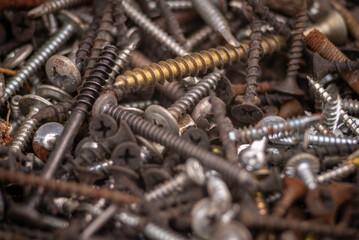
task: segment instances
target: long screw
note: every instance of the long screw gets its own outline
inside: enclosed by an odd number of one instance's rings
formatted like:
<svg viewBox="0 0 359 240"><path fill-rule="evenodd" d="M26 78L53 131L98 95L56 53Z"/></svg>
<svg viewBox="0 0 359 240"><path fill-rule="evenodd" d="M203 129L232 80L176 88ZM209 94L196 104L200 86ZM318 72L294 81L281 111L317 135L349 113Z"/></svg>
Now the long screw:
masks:
<svg viewBox="0 0 359 240"><path fill-rule="evenodd" d="M308 76L307 79L310 87L312 87L319 95L321 99L325 102L330 102L332 101L332 97L329 94L324 88L320 86L320 84L315 82L314 79ZM342 108L339 113L341 119L350 130L353 131L354 134L359 135L359 127L356 123L352 118L352 117L347 114Z"/></svg>
<svg viewBox="0 0 359 240"><path fill-rule="evenodd" d="M227 21L218 8L209 0L192 0L192 1L194 7L207 24L209 25L216 31L230 44L235 47L239 47L241 45L240 44L236 38L231 33L229 25Z"/></svg>
<svg viewBox="0 0 359 240"><path fill-rule="evenodd" d="M127 17L126 17L124 8L122 4L122 0L116 0L112 3L114 4L113 10L114 24L117 30L117 37L116 46L120 49L122 49L122 47L126 46L128 42L128 37L127 33L128 29L126 23Z"/></svg>
<svg viewBox="0 0 359 240"><path fill-rule="evenodd" d="M320 184L329 183L333 181L339 181L348 176L356 172L356 171L358 167L358 159L357 159L352 162L348 163L345 163L344 165L336 167L330 170L321 173L316 176L318 184L319 183Z"/></svg>
<svg viewBox="0 0 359 240"><path fill-rule="evenodd" d="M236 63L246 58L249 46L248 42L242 42L241 47L237 48L230 45L217 47L216 49L211 49L207 51L202 51L199 53L195 53L174 59L170 59L162 62L156 63L140 68L136 68L132 71L128 71L117 77L114 87L124 92L130 92L131 89L136 90L140 88L149 86L158 82L163 84L164 80L172 81L175 79L191 76L196 76L201 72L203 75L209 71L212 71L217 67L221 69ZM285 45L284 39L277 35L272 36L267 36L262 38L262 42L263 54L269 54L279 50Z"/></svg>
<svg viewBox="0 0 359 240"><path fill-rule="evenodd" d="M262 32L261 31L261 21L255 17L251 24L251 28L252 32L250 38L250 45L248 61L248 65L246 71L247 74L246 79L247 83L243 103L239 105L233 107L231 111L233 116L238 120L245 123L254 123L259 121L263 116L263 112L257 105L258 101L258 97L256 91L257 86L257 82L260 77L260 71L261 69L259 64L261 57L262 50L261 41Z"/></svg>
<svg viewBox="0 0 359 240"><path fill-rule="evenodd" d="M61 10L65 8L68 8L74 5L87 1L88 0L49 0L36 7L28 12L28 16L31 17L36 18L47 14L54 13Z"/></svg>
<svg viewBox="0 0 359 240"><path fill-rule="evenodd" d="M251 174L250 174L243 169L235 165L229 163L223 159L207 151L176 135L171 132L157 126L135 115L121 107L111 106L111 104L102 105L100 112L113 116L117 121L122 120L126 121L135 133L159 143L175 151L179 154L185 157L192 157L198 160L203 166L217 171L225 177L242 185L251 188L256 186L256 181ZM103 97L111 97L111 95L103 95Z"/></svg>
<svg viewBox="0 0 359 240"><path fill-rule="evenodd" d="M324 34L314 28L305 38L305 42L316 52L321 56L326 59L332 61L343 62L350 61ZM341 76L355 92L359 94L359 70L352 72L342 72Z"/></svg>
<svg viewBox="0 0 359 240"><path fill-rule="evenodd" d="M284 80L274 87L274 90L285 93L295 95L304 95L304 93L297 84L296 79L298 75L299 71L302 54L304 47L304 36L303 34L305 30L306 25L308 21L307 12L307 5L305 0L302 7L297 15L295 27L292 34L291 44L288 57L289 59L286 75Z"/></svg>
<svg viewBox="0 0 359 240"><path fill-rule="evenodd" d="M46 42L43 45L24 65L21 69L17 71L16 75L12 76L7 82L5 90L5 94L0 100L2 105L21 88L26 80L38 70L45 62L48 58L56 52L58 48L68 40L75 32L79 30L79 25L81 24L78 19L69 18L71 21L66 22L64 26Z"/></svg>
<svg viewBox="0 0 359 240"><path fill-rule="evenodd" d="M197 31L195 32L187 38L186 45L191 49L192 49L209 37L210 35L213 31L211 27L207 25L205 25Z"/></svg>

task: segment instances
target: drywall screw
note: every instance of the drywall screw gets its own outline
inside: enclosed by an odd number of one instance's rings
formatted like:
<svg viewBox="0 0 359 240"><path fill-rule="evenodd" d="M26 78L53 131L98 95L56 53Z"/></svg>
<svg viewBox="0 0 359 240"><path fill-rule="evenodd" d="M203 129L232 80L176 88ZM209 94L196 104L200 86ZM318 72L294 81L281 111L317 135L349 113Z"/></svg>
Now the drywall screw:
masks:
<svg viewBox="0 0 359 240"><path fill-rule="evenodd" d="M183 47L186 43L186 39L180 26L178 20L169 7L168 3L170 2L163 0L156 0L156 2L159 7L161 11L161 14L165 19L166 24L168 29L171 34L179 44L180 43Z"/></svg>
<svg viewBox="0 0 359 240"><path fill-rule="evenodd" d="M179 127L178 120L184 115L188 112L192 110L200 100L209 95L209 91L215 88L222 77L223 73L221 70L217 72L211 73L206 76L202 80L189 90L181 97L176 101L167 109L157 105L153 105L148 107L145 112L145 118L153 121L166 127L175 133L179 133Z"/></svg>
<svg viewBox="0 0 359 240"><path fill-rule="evenodd" d="M314 79L308 76L307 79L310 87L311 87L316 90L314 91L319 94L320 98L325 102L329 102L332 101L332 97L329 94L324 88L320 86L320 84L315 82ZM354 134L359 135L359 128L355 121L353 120L351 116L349 116L342 108L340 111L340 117L341 119L345 124Z"/></svg>
<svg viewBox="0 0 359 240"><path fill-rule="evenodd" d="M354 61L347 60L343 62L337 62L329 61L321 57L318 53L314 53L313 60L313 70L314 74L318 80L323 78L328 74L333 72L337 72L341 74L343 74L343 72L348 71L352 72L358 69L359 67L359 61L358 59Z"/></svg>
<svg viewBox="0 0 359 240"><path fill-rule="evenodd" d="M356 171L358 167L358 163L356 162L352 162L350 163L345 163L342 165L334 168L325 172L322 172L316 176L318 184L319 183L320 184L329 183L335 181L339 181L348 176L356 172Z"/></svg>
<svg viewBox="0 0 359 240"><path fill-rule="evenodd" d="M240 143L249 143L260 139L264 136L266 136L281 132L285 136L291 133L296 132L301 132L307 127L321 120L321 116L317 115L313 115L309 117L296 118L288 120L282 122L270 124L265 125L259 128L254 127L250 127L236 130L233 130L230 134L231 139L236 141Z"/></svg>
<svg viewBox="0 0 359 240"><path fill-rule="evenodd" d="M211 27L207 25L205 25L197 31L192 34L187 38L186 45L190 49L192 49L209 37L212 32L213 34L213 31ZM167 2L170 3L172 2Z"/></svg>
<svg viewBox="0 0 359 240"><path fill-rule="evenodd" d="M24 65L21 69L17 71L16 75L12 76L7 82L5 91L6 91L5 95L1 99L1 104L3 104L20 89L26 80L40 68L51 55L55 53L57 49L69 39L76 31L80 31L82 22L72 14L63 12L63 16L66 17L67 21L63 27L47 41L43 45Z"/></svg>
<svg viewBox="0 0 359 240"><path fill-rule="evenodd" d="M251 188L256 186L256 180L247 172L238 166L230 164L223 159L181 138L174 134L147 121L142 119L121 107L117 107L113 106L114 98L111 94L103 94L98 101L101 105L99 106L95 105L93 109L93 113L101 113L108 114L114 117L117 121L124 120L127 122L134 132L146 138L150 139L170 148L177 152L179 154L186 157L192 157L198 160L203 166L217 171L227 178L237 182L237 183Z"/></svg>
<svg viewBox="0 0 359 240"><path fill-rule="evenodd" d="M144 235L150 239L159 239L178 240L185 240L185 238L176 233L171 230L157 225L151 222L147 222L149 223L145 223L142 227L142 231ZM135 215L125 212L121 212L115 216L115 219L117 219L121 222L127 225L132 227L136 227L136 228L142 225L143 225L142 220L141 218Z"/></svg>
<svg viewBox="0 0 359 240"><path fill-rule="evenodd" d="M230 30L230 28L227 21L218 8L209 0L192 0L193 5L196 10L206 23L209 25L217 32L230 44L235 47L239 47L241 45L240 44L237 39L233 36Z"/></svg>
<svg viewBox="0 0 359 240"><path fill-rule="evenodd" d="M291 35L291 30L288 25L278 21L274 13L269 10L269 8L264 5L262 1L256 0L247 0L248 3L252 6L255 13L263 20L265 20L272 25L277 32L281 34L287 39L289 39Z"/></svg>
<svg viewBox="0 0 359 240"><path fill-rule="evenodd" d="M36 113L42 108L52 104L45 99L39 96L29 94L22 97L19 101L19 106L22 112L26 117L19 128L14 137L10 145L11 149L14 151L23 151L29 142L32 137L34 132L38 126L39 122L35 119L31 117Z"/></svg>
<svg viewBox="0 0 359 240"><path fill-rule="evenodd" d="M189 158L185 165L185 171L178 174L171 179L157 186L153 190L149 192L144 194L144 198L148 201L156 201L167 196L176 191L181 191L185 185L193 182L200 185L203 185L205 181L205 175L203 167L194 159Z"/></svg>
<svg viewBox="0 0 359 240"><path fill-rule="evenodd" d="M251 24L251 28L252 32L250 38L250 46L248 55L248 65L246 71L246 81L247 83L243 102L239 105L234 106L231 110L231 114L238 120L245 123L254 123L259 121L263 116L263 111L256 105L258 102L258 97L256 92L257 82L260 77L260 71L261 69L259 65L260 57L262 52L261 39L262 34L261 29L261 20L254 18Z"/></svg>
<svg viewBox="0 0 359 240"><path fill-rule="evenodd" d="M337 1L335 0L329 0L330 4L341 14L345 21L348 28L348 29L356 41L358 41L359 39L359 24L351 13Z"/></svg>
<svg viewBox="0 0 359 240"><path fill-rule="evenodd" d="M303 1L303 5L300 10L296 17L296 23L292 35L291 44L289 52L288 61L288 66L286 74L285 79L272 88L277 91L293 95L304 95L304 91L300 89L300 88L297 84L296 79L298 75L300 67L300 64L304 47L304 37L303 33L307 24L308 20L307 13L307 6L306 1Z"/></svg>
<svg viewBox="0 0 359 240"><path fill-rule="evenodd" d="M317 184L316 179L314 173L315 173L319 172L320 168L319 163L320 165L318 158L313 155L306 153L302 153L294 156L295 157L290 158L286 164L285 171L288 176L298 175L308 188L312 190L316 188Z"/></svg>
<svg viewBox="0 0 359 240"><path fill-rule="evenodd" d="M202 51L199 53L195 53L174 59L170 59L163 62L159 62L158 64L154 63L149 66L146 66L142 68L136 68L132 71L128 71L117 77L114 86L115 88L119 88L119 90L129 92L130 89L137 90L142 87L146 87L157 82L161 83L165 80L172 81L179 78L191 76L197 76L200 72L204 74L208 71L213 71L216 67L221 68L234 64L247 57L247 51L249 46L248 42L242 42L241 47L237 48L230 45L218 47L215 49L211 49L207 51ZM269 54L278 50L285 46L284 38L277 36L269 36L263 37L262 42L263 54Z"/></svg>
<svg viewBox="0 0 359 240"><path fill-rule="evenodd" d="M317 30L312 30L305 38L305 42L316 52L324 58L331 61L344 62L350 60L332 43L331 43L329 39L323 34ZM352 72L343 72L341 75L344 79L355 92L359 94L359 70Z"/></svg>
<svg viewBox="0 0 359 240"><path fill-rule="evenodd" d="M28 12L28 16L31 17L35 18L38 17L48 14L54 13L63 9L68 8L72 6L86 1L87 0L49 0L32 9Z"/></svg>
<svg viewBox="0 0 359 240"><path fill-rule="evenodd" d="M226 118L226 113L225 104L220 104L221 100L216 97L214 92L211 92L211 97L210 95L209 101L212 105L211 109L213 114L213 119L215 123L218 127L218 130L220 138L225 155L226 159L233 163L237 162L237 150L235 144L235 142L229 138L229 133L233 128L233 126L231 121L227 116Z"/></svg>

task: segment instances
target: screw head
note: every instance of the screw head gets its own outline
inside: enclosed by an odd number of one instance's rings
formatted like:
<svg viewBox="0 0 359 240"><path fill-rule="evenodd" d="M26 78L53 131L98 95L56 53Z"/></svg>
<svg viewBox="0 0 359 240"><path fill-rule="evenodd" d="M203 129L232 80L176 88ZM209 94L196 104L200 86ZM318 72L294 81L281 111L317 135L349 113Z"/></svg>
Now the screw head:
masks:
<svg viewBox="0 0 359 240"><path fill-rule="evenodd" d="M53 104L44 98L36 95L30 94L26 94L28 95L24 95L19 101L19 106L21 113L25 116L30 112L32 108L34 108L41 109L45 107Z"/></svg>
<svg viewBox="0 0 359 240"><path fill-rule="evenodd" d="M54 122L50 122L41 126L35 133L32 144L35 153L41 160L46 161L48 156L48 155L53 148L57 140L61 135L64 128L62 124Z"/></svg>
<svg viewBox="0 0 359 240"><path fill-rule="evenodd" d="M288 160L285 167L286 171L285 171L287 175L292 176L296 175L297 169L297 168L300 164L305 163L309 164L310 168L313 173L315 173L319 172L320 168L320 164L319 159L315 156L311 154L305 153L301 153L294 156Z"/></svg>
<svg viewBox="0 0 359 240"><path fill-rule="evenodd" d="M245 103L237 105L233 107L232 106L231 112L232 116L241 122L251 124L251 123L255 123L262 119L263 115L263 111L257 106L254 104L248 103Z"/></svg>
<svg viewBox="0 0 359 240"><path fill-rule="evenodd" d="M114 165L130 167L128 168L135 170L139 168L141 163L141 160L140 149L136 143L130 142L125 142L120 144L114 149L112 153L111 158L113 161Z"/></svg>
<svg viewBox="0 0 359 240"><path fill-rule="evenodd" d="M50 82L60 88L67 92L71 93L75 92L77 88L81 83L81 74L76 65L68 58L64 56L60 55L52 55L47 61L45 66L46 74Z"/></svg>
<svg viewBox="0 0 359 240"><path fill-rule="evenodd" d="M81 35L82 33L86 28L85 26L79 17L78 17L73 13L67 10L64 10L64 9L60 11L60 15L59 16L60 20L66 23L70 23L71 24L76 28L75 32Z"/></svg>
<svg viewBox="0 0 359 240"><path fill-rule="evenodd" d="M118 125L115 119L110 116L106 114L101 114L98 116L93 118L91 121L89 126L90 134L93 138L98 140L105 139L112 136L117 132L118 126Z"/></svg>
<svg viewBox="0 0 359 240"><path fill-rule="evenodd" d="M209 149L210 145L210 141L208 136L206 132L202 129L191 127L185 131L181 137L186 139L196 145L204 149Z"/></svg>
<svg viewBox="0 0 359 240"><path fill-rule="evenodd" d="M52 85L42 84L36 87L36 94L44 98L57 101L57 102L70 101L74 98L69 94L61 89Z"/></svg>
<svg viewBox="0 0 359 240"><path fill-rule="evenodd" d="M170 131L177 135L179 134L179 128L178 123L174 116L166 109L161 106L157 105L150 105L145 111L144 117L149 121L150 121L159 126L169 130Z"/></svg>
<svg viewBox="0 0 359 240"><path fill-rule="evenodd" d="M115 96L109 93L105 93L105 94L100 95L98 99L95 102L92 109L92 115L95 117L99 115L104 111L106 107L113 106L117 106L117 100Z"/></svg>
<svg viewBox="0 0 359 240"><path fill-rule="evenodd" d="M2 64L2 67L6 68L13 69L20 65L22 62L26 60L28 56L32 53L33 49L33 48L32 44L27 44L15 49L8 54L5 58Z"/></svg>

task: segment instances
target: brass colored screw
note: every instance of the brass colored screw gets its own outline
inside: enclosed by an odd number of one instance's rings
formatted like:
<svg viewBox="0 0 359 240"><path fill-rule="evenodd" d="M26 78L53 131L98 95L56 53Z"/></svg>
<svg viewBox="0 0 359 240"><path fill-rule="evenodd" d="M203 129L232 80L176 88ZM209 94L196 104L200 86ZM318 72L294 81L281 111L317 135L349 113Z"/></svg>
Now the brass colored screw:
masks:
<svg viewBox="0 0 359 240"><path fill-rule="evenodd" d="M305 37L305 42L316 52L321 56L326 59L331 61L342 62L350 61L350 59L345 56L325 35L318 30L314 29ZM343 72L341 75L343 78L355 92L359 94L359 70L352 72Z"/></svg>
<svg viewBox="0 0 359 240"><path fill-rule="evenodd" d="M127 71L122 75L118 76L114 85L115 88L120 88L124 92L133 90L135 91L141 88L156 84L158 82L162 84L165 80L172 81L175 79L179 79L190 76L196 76L201 72L203 75L209 71L213 71L216 67L221 69L227 66L229 66L246 58L249 47L249 41L245 41L237 48L230 45L222 46L204 51L193 53L182 57L178 57L174 59L170 59L139 68L136 68L131 71ZM282 36L276 35L270 35L262 38L262 42L263 54L270 54L281 49L285 46L285 40Z"/></svg>

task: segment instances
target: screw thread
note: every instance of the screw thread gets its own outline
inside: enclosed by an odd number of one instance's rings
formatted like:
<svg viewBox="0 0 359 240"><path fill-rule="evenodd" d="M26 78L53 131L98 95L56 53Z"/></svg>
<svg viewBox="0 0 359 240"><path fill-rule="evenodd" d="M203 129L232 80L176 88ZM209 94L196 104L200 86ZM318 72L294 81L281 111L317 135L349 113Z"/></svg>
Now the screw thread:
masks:
<svg viewBox="0 0 359 240"><path fill-rule="evenodd" d="M355 120L350 116L343 110L341 108L340 113L340 117L341 119L344 123L355 135L359 135L359 127Z"/></svg>
<svg viewBox="0 0 359 240"><path fill-rule="evenodd" d="M211 1L207 0L192 0L192 3L194 7L199 14L204 20L207 24L211 26L214 30L221 34L224 39L230 44L236 47L240 46L240 45L236 38L231 33L229 25L227 21L220 11Z"/></svg>
<svg viewBox="0 0 359 240"><path fill-rule="evenodd" d="M54 13L61 10L61 9L68 8L72 6L86 1L87 0L50 0L29 11L28 16L35 17L40 17L40 16L52 13Z"/></svg>
<svg viewBox="0 0 359 240"><path fill-rule="evenodd" d="M234 131L234 137L238 142L243 143L249 143L260 139L265 136L272 135L281 132L283 136L287 136L294 132L302 132L307 126L311 126L314 123L320 121L321 117L317 115L317 116L314 115L309 117L296 118L282 122L278 123L270 124L260 127L262 128L251 127L239 129Z"/></svg>
<svg viewBox="0 0 359 240"><path fill-rule="evenodd" d="M75 62L80 71L87 65L87 61L91 53L91 48L92 50L94 40L96 36L96 32L99 26L99 25L101 18L100 16L95 16L92 21L87 31L85 32L83 37L81 41L78 46L78 49L76 53L76 58Z"/></svg>
<svg viewBox="0 0 359 240"><path fill-rule="evenodd" d="M348 176L352 174L356 171L357 167L356 165L352 164L347 164L349 165L338 166L340 167L335 167L335 168L317 175L317 182L320 184L329 183L333 181L339 181Z"/></svg>
<svg viewBox="0 0 359 240"><path fill-rule="evenodd" d="M104 109L104 113L112 116L118 121L123 120L127 122L134 132L141 136L157 142L177 152L184 157L191 157L195 158L205 167L216 170L229 180L235 181L242 186L249 187L249 188L256 187L257 182L250 173L247 172L243 169L236 165L230 164L223 159L203 149L202 149L180 137L143 119L120 107L109 107Z"/></svg>
<svg viewBox="0 0 359 240"><path fill-rule="evenodd" d="M257 86L257 82L260 77L260 73L261 69L259 65L259 62L261 58L262 49L261 42L261 38L262 34L261 27L262 22L258 19L255 18L251 25L251 29L252 31L250 37L250 47L248 55L249 55L248 60L248 65L246 71L247 75L246 78L247 84L245 92L245 101L255 104L257 95L256 90Z"/></svg>
<svg viewBox="0 0 359 240"><path fill-rule="evenodd" d="M359 115L359 101L355 99L342 99L342 109L352 115Z"/></svg>
<svg viewBox="0 0 359 240"><path fill-rule="evenodd" d="M32 118L32 116L35 112L36 111L31 111L26 117L19 128L14 137L10 145L11 149L15 151L24 151L26 147L30 141L39 124L39 123L36 119Z"/></svg>
<svg viewBox="0 0 359 240"><path fill-rule="evenodd" d="M186 50L181 46L170 36L165 32L153 23L149 18L132 6L128 0L124 0L122 3L128 17L130 18L138 25L153 37L164 45L174 53L177 55L182 56L188 54L188 51Z"/></svg>
<svg viewBox="0 0 359 240"><path fill-rule="evenodd" d="M181 10L185 10L192 9L193 7L193 5L191 1L186 1L181 0L177 1L168 1L167 3L170 9L173 10L177 10L175 11Z"/></svg>
<svg viewBox="0 0 359 240"><path fill-rule="evenodd" d="M323 135L309 135L309 144L312 145L320 146L339 145L353 144L355 145L359 143L357 139L353 138L340 137L336 137Z"/></svg>
<svg viewBox="0 0 359 240"><path fill-rule="evenodd" d="M114 10L113 14L114 20L114 26L116 27L117 31L117 39L116 46L121 49L124 46L126 46L128 39L126 34L128 30L126 23L127 19L124 8L122 4L122 0L114 0L113 5L114 3Z"/></svg>
<svg viewBox="0 0 359 240"><path fill-rule="evenodd" d="M309 189L313 190L314 189L318 186L317 185L316 179L313 173L310 168L309 164L305 162L302 162L297 168L297 172L300 178L305 184L308 188Z"/></svg>
<svg viewBox="0 0 359 240"><path fill-rule="evenodd" d="M94 68L90 73L86 80L80 89L79 93L76 97L76 101L74 109L79 108L87 112L91 110L92 106L96 99L99 95L105 82L109 77L109 75L112 71L112 69L115 64L115 60L118 54L118 50L115 46L107 45L101 52L99 59Z"/></svg>
<svg viewBox="0 0 359 240"><path fill-rule="evenodd" d="M223 73L219 72L214 72L205 77L197 84L192 88L189 90L181 97L168 108L168 111L172 113L175 117L177 120L187 112L192 110L200 100L209 95L209 91L217 86L218 82L222 77Z"/></svg>
<svg viewBox="0 0 359 240"><path fill-rule="evenodd" d="M291 45L288 58L289 58L288 66L286 75L286 79L288 79L295 80L299 72L298 71L300 67L300 62L302 57L302 53L304 48L304 36L303 34L305 30L308 21L307 12L307 6L306 1L303 1L303 5L296 17L296 22L292 35Z"/></svg>
<svg viewBox="0 0 359 240"><path fill-rule="evenodd" d="M128 71L116 78L115 87L121 88L125 91L130 91L130 89L137 90L142 87L146 87L154 84L158 82L163 83L165 79L171 82L175 79L179 79L190 76L196 76L201 72L203 75L209 71L212 71L217 67L221 69L225 67L234 64L247 57L248 41L246 41L241 43L241 47L236 48L230 45L217 47L217 48L192 54L163 61L139 68L136 68L131 71ZM262 39L263 54L269 54L282 48L285 43L283 38L279 36L267 36Z"/></svg>
<svg viewBox="0 0 359 240"><path fill-rule="evenodd" d="M191 49L193 48L202 42L207 38L208 38L213 31L211 27L207 25L206 25L200 29L192 34L187 39L186 45ZM173 1L169 2L167 3L173 3L171 2Z"/></svg>
<svg viewBox="0 0 359 240"><path fill-rule="evenodd" d="M337 88L333 85L332 84L329 90L333 90L330 93L332 97L332 100L324 104L323 113L326 117L324 121L324 123L327 127L333 134L336 129L337 129L338 123L340 119L341 102L341 99Z"/></svg>
<svg viewBox="0 0 359 240"><path fill-rule="evenodd" d="M17 119L21 117L22 116L19 106L19 100L21 99L21 95L15 95L15 96L11 98L10 104L11 114L12 119Z"/></svg>
<svg viewBox="0 0 359 240"><path fill-rule="evenodd" d="M186 173L182 172L171 179L158 186L150 192L146 193L144 196L147 201L154 201L169 195L174 192L177 191L181 191L184 186L191 181Z"/></svg>
<svg viewBox="0 0 359 240"><path fill-rule="evenodd" d="M3 104L21 88L26 80L38 70L45 62L50 56L54 54L57 50L65 41L71 37L75 30L75 27L71 24L66 24L54 35L47 41L43 45L25 64L21 69L17 71L17 73L8 80L5 89L5 95L1 99L1 103Z"/></svg>

